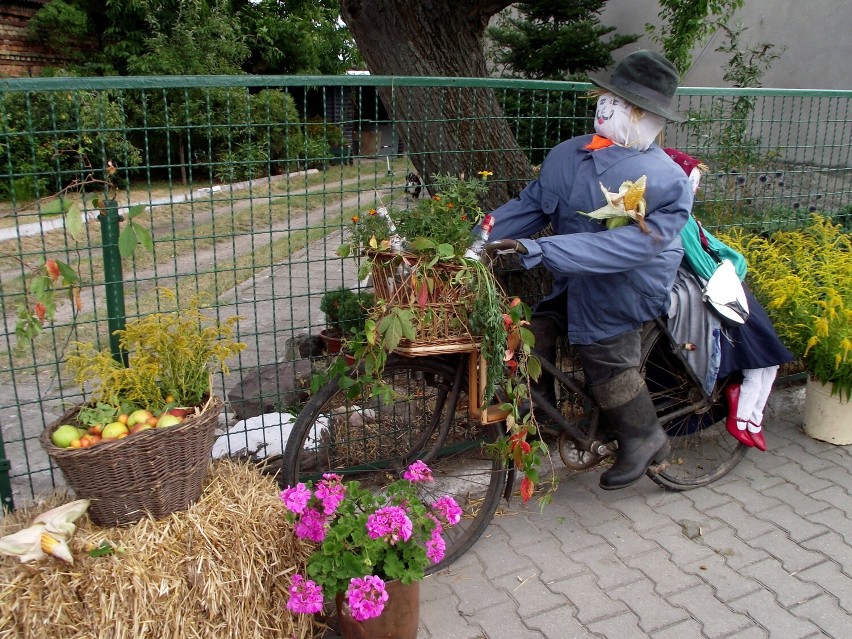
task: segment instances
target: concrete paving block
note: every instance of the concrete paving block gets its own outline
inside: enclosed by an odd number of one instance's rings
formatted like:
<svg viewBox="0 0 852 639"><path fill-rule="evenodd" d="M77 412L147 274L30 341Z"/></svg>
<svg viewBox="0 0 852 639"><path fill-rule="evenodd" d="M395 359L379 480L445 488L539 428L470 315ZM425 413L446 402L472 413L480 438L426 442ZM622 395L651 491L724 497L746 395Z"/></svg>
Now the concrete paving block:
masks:
<svg viewBox="0 0 852 639"><path fill-rule="evenodd" d="M836 508L830 508L808 516L808 520L815 523L822 524L840 534L847 545L852 545L852 513L848 512L844 512Z"/></svg>
<svg viewBox="0 0 852 639"><path fill-rule="evenodd" d="M666 628L650 633L651 639L676 639L695 638L702 637L701 630L701 625L693 619L688 620L674 624Z"/></svg>
<svg viewBox="0 0 852 639"><path fill-rule="evenodd" d="M540 574L537 569L528 567L525 572L519 572L515 574L508 574L493 581L497 586L508 592L517 603L516 609L519 616L523 619L541 612L558 607L565 604L565 598L552 592L542 580Z"/></svg>
<svg viewBox="0 0 852 639"><path fill-rule="evenodd" d="M653 506L646 500L642 500L634 498L629 498L610 503L609 507L620 512L630 523L630 527L634 530L640 533L650 532L658 530L665 525L674 523L672 519Z"/></svg>
<svg viewBox="0 0 852 639"><path fill-rule="evenodd" d="M594 575L584 574L548 585L549 589L554 592L563 595L575 609L575 617L580 623L587 625L592 622L625 612L627 608L625 604L608 596L598 585Z"/></svg>
<svg viewBox="0 0 852 639"><path fill-rule="evenodd" d="M810 582L809 586L814 588L818 587L837 599L839 606L845 610L847 614L852 614L852 577L842 573L838 565L832 561L827 561L797 573L796 578L804 582ZM803 597L798 603L803 602Z"/></svg>
<svg viewBox="0 0 852 639"><path fill-rule="evenodd" d="M616 616L590 624L589 628L592 632L601 634L606 637L617 636L621 639L643 639L647 637L647 634L639 628L637 618L633 613Z"/></svg>
<svg viewBox="0 0 852 639"><path fill-rule="evenodd" d="M732 609L747 615L760 625L768 630L770 637L782 637L786 639L798 639L808 636L821 629L810 621L794 614L783 607L773 596L770 592L761 590L730 603Z"/></svg>
<svg viewBox="0 0 852 639"><path fill-rule="evenodd" d="M799 490L807 495L831 486L830 482L817 476L815 472L836 466L833 462L823 462L818 458L805 455L800 447L800 454L795 457L793 461L773 469L773 474L784 479L797 486Z"/></svg>
<svg viewBox="0 0 852 639"><path fill-rule="evenodd" d="M765 486L758 488L742 482L725 486L717 487L717 491L726 493L739 503L742 504L746 511L754 514L779 505L784 502L780 499L767 495L765 491L780 484L785 483L783 479L766 473L765 476L775 478L775 483L768 487Z"/></svg>
<svg viewBox="0 0 852 639"><path fill-rule="evenodd" d="M832 532L825 535L802 542L802 546L807 549L822 553L825 557L838 565L840 570L848 577L852 577L852 545L846 542L842 536L835 532Z"/></svg>
<svg viewBox="0 0 852 639"><path fill-rule="evenodd" d="M754 490L759 492L785 481L781 478L767 473L753 464L750 458L748 456L732 470L729 476L739 478L745 481L748 486ZM729 485L722 485L714 486L714 490L731 494L731 490L741 485L742 481L737 481L733 486Z"/></svg>
<svg viewBox="0 0 852 639"><path fill-rule="evenodd" d="M485 610L481 610L471 617L470 621L478 623L487 638L508 637L522 637L532 639L549 639L536 630L532 630L524 624L523 619L511 605L497 605Z"/></svg>
<svg viewBox="0 0 852 639"><path fill-rule="evenodd" d="M511 601L508 594L496 588L484 575L480 565L473 564L463 568L456 573L454 578L450 585L459 602L458 609L461 614L468 616L472 615L481 610L499 603L505 604Z"/></svg>
<svg viewBox="0 0 852 639"><path fill-rule="evenodd" d="M675 594L667 598L671 604L685 609L702 625L702 636L710 639L714 639L727 636L734 632L751 626L754 622L746 616L730 609L716 598L710 586L704 585Z"/></svg>
<svg viewBox="0 0 852 639"><path fill-rule="evenodd" d="M706 514L733 529L737 537L743 540L748 541L764 534L771 532L776 529L774 525L749 512L740 504L735 501L718 507L706 510ZM761 513L771 512L772 508Z"/></svg>
<svg viewBox="0 0 852 639"><path fill-rule="evenodd" d="M770 591L782 607L786 608L806 601L822 593L825 586L819 580L823 573L819 572L813 573L813 579L803 576L811 570L815 570L819 566L823 566L826 562L817 566L798 573L791 574L783 568L781 562L774 558L770 558L745 567L741 570L741 574L754 580L765 590Z"/></svg>
<svg viewBox="0 0 852 639"><path fill-rule="evenodd" d="M781 561L784 570L790 573L795 573L822 562L824 558L823 554L807 550L789 538L787 534L781 531L777 531L763 536L752 541L751 544L754 548L754 554L760 554L758 549L762 549L770 555Z"/></svg>
<svg viewBox="0 0 852 639"><path fill-rule="evenodd" d="M849 516L852 516L852 495L848 492L848 488L852 486L852 475L847 473L847 477L840 475L838 478L838 482L830 485L824 489L815 492L809 495L815 499L823 501L832 506L844 512ZM843 483L848 480L851 483Z"/></svg>
<svg viewBox="0 0 852 639"><path fill-rule="evenodd" d="M539 571L543 582L547 584L588 572L588 568L574 560L570 553L565 553L559 540L552 537L515 549L518 553L526 557Z"/></svg>
<svg viewBox="0 0 852 639"><path fill-rule="evenodd" d="M604 591L642 579L644 575L639 571L628 567L617 557L613 548L607 544L602 545L580 551L574 554L574 559L586 565L592 573L596 574L598 587Z"/></svg>
<svg viewBox="0 0 852 639"><path fill-rule="evenodd" d="M755 517L772 524L785 531L790 538L794 541L799 542L824 534L828 529L823 525L815 524L810 522L806 519L799 516L787 505L782 505L777 507L763 511L755 516Z"/></svg>
<svg viewBox="0 0 852 639"><path fill-rule="evenodd" d="M841 609L834 598L827 595L822 595L792 608L791 612L800 618L807 619L828 636L834 638L849 637L852 632L852 620L849 615L849 611Z"/></svg>
<svg viewBox="0 0 852 639"><path fill-rule="evenodd" d="M528 557L513 552L514 548L518 547L502 529L500 525L492 526L491 534L486 538L480 538L471 550L480 560L486 579L493 580L504 575L522 572L529 572L532 562Z"/></svg>
<svg viewBox="0 0 852 639"><path fill-rule="evenodd" d="M690 573L713 588L716 598L723 603L733 600L755 591L761 588L761 584L727 565L724 557L716 555L700 561L683 566L684 572Z"/></svg>
<svg viewBox="0 0 852 639"><path fill-rule="evenodd" d="M649 579L643 579L618 588L609 590L607 594L611 598L620 600L637 615L639 627L647 633L690 618L688 613L680 608L673 606L661 596L654 591L654 582Z"/></svg>
<svg viewBox="0 0 852 639"><path fill-rule="evenodd" d="M730 483L720 483L715 486L707 486L698 488L684 492L684 496L700 511L704 511L730 502L731 496L727 493L721 490L724 486L731 485ZM716 488L720 488L717 492Z"/></svg>
<svg viewBox="0 0 852 639"><path fill-rule="evenodd" d="M764 540L775 532L764 535L748 543L736 537L733 530L729 528L721 528L705 534L701 539L705 545L712 549L721 556L725 558L726 562L732 569L737 570L744 566L766 558L768 554L761 546L754 547L758 540Z"/></svg>
<svg viewBox="0 0 852 639"><path fill-rule="evenodd" d="M852 459L844 457L843 461L845 465L834 463L827 467L819 470L814 473L819 478L828 480L836 487L852 487L852 472L849 471L852 469ZM814 498L820 498L815 493Z"/></svg>
<svg viewBox="0 0 852 639"><path fill-rule="evenodd" d="M639 570L654 582L654 588L656 592L663 596L669 595L698 585L700 581L697 576L688 573L679 565L674 563L667 552L659 549L636 557L625 559L625 564Z"/></svg>
<svg viewBox="0 0 852 639"><path fill-rule="evenodd" d="M587 639L592 636L577 620L574 615L574 611L570 606L565 605L524 619L524 623L529 629L537 630L549 639Z"/></svg>
<svg viewBox="0 0 852 639"><path fill-rule="evenodd" d="M716 551L712 548L703 543L701 537L694 539L690 539L685 536L682 531L679 530L668 535L656 535L655 538L660 545L670 556L670 561L677 566L697 561L703 558L714 556Z"/></svg>
<svg viewBox="0 0 852 639"><path fill-rule="evenodd" d="M605 539L599 535L593 534L584 527L580 527L575 523L569 526L567 522L561 526L555 527L552 531L553 536L560 542L561 550L564 554L569 555L581 550L607 543Z"/></svg>
<svg viewBox="0 0 852 639"><path fill-rule="evenodd" d="M785 481L785 482L766 490L764 494L770 497L774 497L787 504L799 515L804 516L808 516L821 511L827 508L827 503L809 496L800 490L796 484Z"/></svg>

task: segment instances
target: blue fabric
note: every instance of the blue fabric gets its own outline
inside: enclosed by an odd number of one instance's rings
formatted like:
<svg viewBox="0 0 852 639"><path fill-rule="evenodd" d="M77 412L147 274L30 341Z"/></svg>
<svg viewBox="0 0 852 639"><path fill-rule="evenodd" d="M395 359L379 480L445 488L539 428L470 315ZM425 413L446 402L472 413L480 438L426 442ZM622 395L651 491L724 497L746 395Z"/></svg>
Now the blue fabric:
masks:
<svg viewBox="0 0 852 639"><path fill-rule="evenodd" d="M592 152L583 148L593 137L588 135L570 139L556 146L545 159L538 178L527 185L520 196L493 211L495 222L490 238L494 240L506 238L520 239L529 252L521 259L527 269L542 263L554 274L553 291L548 300L567 290L568 339L575 344L589 344L639 328L642 323L662 315L668 310L670 290L683 255L680 233L686 224L693 202L692 189L682 169L656 144L643 152L615 145ZM624 180L635 181L643 175L648 176L645 197L647 204L646 222L651 234L644 234L636 223L609 230L603 222L581 215L578 210L588 213L607 204L599 184L616 193ZM554 235L534 240L526 239L549 224L553 226Z"/></svg>

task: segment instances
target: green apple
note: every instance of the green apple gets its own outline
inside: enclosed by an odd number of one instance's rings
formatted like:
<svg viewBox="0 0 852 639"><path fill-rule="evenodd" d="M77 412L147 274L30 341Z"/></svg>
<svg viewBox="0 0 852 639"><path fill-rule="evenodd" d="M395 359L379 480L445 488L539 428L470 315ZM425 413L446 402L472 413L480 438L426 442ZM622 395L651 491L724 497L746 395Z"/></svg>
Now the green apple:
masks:
<svg viewBox="0 0 852 639"><path fill-rule="evenodd" d="M105 440L117 439L122 434L127 434L129 431L126 425L121 422L116 421L108 424L104 427L101 433L102 439Z"/></svg>
<svg viewBox="0 0 852 639"><path fill-rule="evenodd" d="M131 428L138 423L142 423L146 421L153 416L151 412L145 409L137 409L128 415L127 424L128 428Z"/></svg>
<svg viewBox="0 0 852 639"><path fill-rule="evenodd" d="M66 424L60 426L52 433L51 440L54 445L61 448L70 448L71 442L81 437L81 430L72 425Z"/></svg>
<svg viewBox="0 0 852 639"><path fill-rule="evenodd" d="M169 413L165 413L157 420L157 428L163 428L173 426L178 424L182 422L181 418L176 416Z"/></svg>

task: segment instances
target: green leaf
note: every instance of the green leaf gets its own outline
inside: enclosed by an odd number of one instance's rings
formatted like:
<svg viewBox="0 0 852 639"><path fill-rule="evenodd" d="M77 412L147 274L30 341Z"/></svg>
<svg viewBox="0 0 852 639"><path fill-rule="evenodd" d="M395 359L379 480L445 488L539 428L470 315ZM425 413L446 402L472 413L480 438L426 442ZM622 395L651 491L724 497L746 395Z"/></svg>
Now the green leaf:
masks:
<svg viewBox="0 0 852 639"><path fill-rule="evenodd" d="M72 284L78 282L79 278L75 271L67 264L56 259L56 263L59 269L61 275L66 284Z"/></svg>
<svg viewBox="0 0 852 639"><path fill-rule="evenodd" d="M72 204L66 211L65 220L65 226L68 233L75 241L79 241L83 233L83 224L80 209L76 204Z"/></svg>
<svg viewBox="0 0 852 639"><path fill-rule="evenodd" d="M40 209L39 214L46 217L61 215L65 213L72 206L72 202L68 202L62 198L58 198L47 203Z"/></svg>
<svg viewBox="0 0 852 639"><path fill-rule="evenodd" d="M153 254L153 241L151 232L145 227L135 222L130 222L134 229L138 242L147 250Z"/></svg>
<svg viewBox="0 0 852 639"><path fill-rule="evenodd" d="M436 248L436 252L439 257L444 258L452 258L455 254L455 250L452 245L448 244L439 244Z"/></svg>
<svg viewBox="0 0 852 639"><path fill-rule="evenodd" d="M88 552L89 556L94 558L107 556L111 555L115 553L115 549L108 541L103 540L100 545L92 549Z"/></svg>
<svg viewBox="0 0 852 639"><path fill-rule="evenodd" d="M137 204L130 207L127 212L127 218L131 219L142 213L147 209L146 205L142 204Z"/></svg>
<svg viewBox="0 0 852 639"><path fill-rule="evenodd" d="M345 258L349 256L351 252L351 248L350 244L346 243L339 246L336 252L339 258Z"/></svg>
<svg viewBox="0 0 852 639"><path fill-rule="evenodd" d="M527 359L526 365L529 376L534 380L538 380L541 375L542 371L541 364L537 358L532 356Z"/></svg>
<svg viewBox="0 0 852 639"><path fill-rule="evenodd" d="M137 245L137 238L134 226L133 224L127 224L120 234L118 244L121 257L126 259L133 255Z"/></svg>
<svg viewBox="0 0 852 639"><path fill-rule="evenodd" d="M420 252L434 249L437 247L436 243L432 240L428 238L422 237L418 237L411 241L410 245L416 252Z"/></svg>

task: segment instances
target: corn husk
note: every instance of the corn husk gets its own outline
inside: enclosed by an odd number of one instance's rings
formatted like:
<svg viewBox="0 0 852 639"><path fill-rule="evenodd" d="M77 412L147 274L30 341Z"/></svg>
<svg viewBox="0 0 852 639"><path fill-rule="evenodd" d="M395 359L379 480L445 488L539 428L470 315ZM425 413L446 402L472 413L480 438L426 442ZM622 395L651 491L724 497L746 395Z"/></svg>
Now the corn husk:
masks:
<svg viewBox="0 0 852 639"><path fill-rule="evenodd" d="M0 556L0 639L105 639L284 638L306 638L319 636L320 624L310 615L296 615L285 609L292 572L303 572L312 547L293 536L275 481L252 466L223 461L212 468L200 500L189 509L156 521L144 519L126 528L98 528L85 517L78 520L76 533L68 543L75 562L72 567L51 557L24 564L15 557ZM56 495L35 507L20 510L0 520L0 535L12 534L27 525L40 513L69 501L69 497ZM110 556L90 557L87 551L106 543L119 550Z"/></svg>

